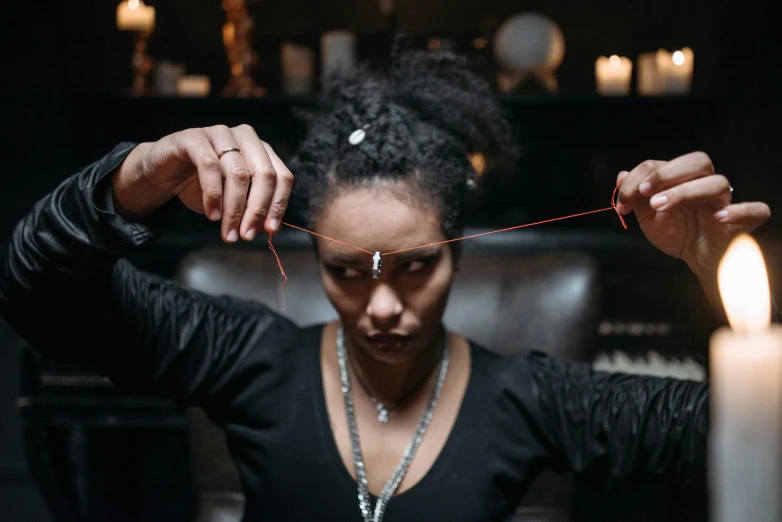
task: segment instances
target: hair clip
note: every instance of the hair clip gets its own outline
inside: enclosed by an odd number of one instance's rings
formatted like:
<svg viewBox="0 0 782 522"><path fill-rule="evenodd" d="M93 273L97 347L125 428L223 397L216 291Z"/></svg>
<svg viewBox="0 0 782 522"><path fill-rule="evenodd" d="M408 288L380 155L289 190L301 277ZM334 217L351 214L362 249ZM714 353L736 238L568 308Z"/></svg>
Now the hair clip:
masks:
<svg viewBox="0 0 782 522"><path fill-rule="evenodd" d="M373 256L372 274L372 278L376 279L380 277L382 264L381 253L378 251L376 251Z"/></svg>
<svg viewBox="0 0 782 522"><path fill-rule="evenodd" d="M364 125L364 126L354 131L349 137L349 143L354 146L358 145L363 142L366 136L366 130L370 125Z"/></svg>

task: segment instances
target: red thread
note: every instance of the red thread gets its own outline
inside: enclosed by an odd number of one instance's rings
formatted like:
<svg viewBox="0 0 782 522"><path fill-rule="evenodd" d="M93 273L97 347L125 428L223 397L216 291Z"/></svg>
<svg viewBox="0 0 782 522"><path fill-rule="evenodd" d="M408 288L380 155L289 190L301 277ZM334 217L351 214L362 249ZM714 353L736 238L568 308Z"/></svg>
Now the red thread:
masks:
<svg viewBox="0 0 782 522"><path fill-rule="evenodd" d="M270 249L274 255L278 264L283 280L278 290L276 300L277 305L278 309L282 311L286 310L288 302L288 298L287 289L286 285L288 281L288 278L285 272L280 259L273 245L272 240L272 234L270 231L268 239L268 244ZM285 306L280 309L279 302L280 292L284 289L285 291Z"/></svg>
<svg viewBox="0 0 782 522"><path fill-rule="evenodd" d="M381 256L396 254L426 247L449 243L493 234L530 227L539 225L583 216L613 210L616 212L625 230L629 229L616 203L619 184L614 189L611 199L611 206L606 208L579 213L506 228L432 243L383 253L382 252ZM279 309L284 311L287 307L287 290L286 285L288 280L279 257L272 243L272 235L270 232L268 240L268 244L270 249L275 256L281 273L283 277L283 281L277 293L277 305ZM371 255L375 253L351 244L284 222L282 224L287 226L310 234L360 251ZM279 308L279 298L280 292L285 289L286 303L284 308Z"/></svg>
<svg viewBox="0 0 782 522"><path fill-rule="evenodd" d="M615 202L618 200L617 193L621 185L621 183L615 187L611 199L611 206L616 212L625 230L629 229ZM621 205L624 206L626 205Z"/></svg>
<svg viewBox="0 0 782 522"><path fill-rule="evenodd" d="M350 247L369 254L374 256L374 253L359 247L337 240L314 232L288 223L286 222L281 223L292 228L297 229L322 238Z"/></svg>
<svg viewBox="0 0 782 522"><path fill-rule="evenodd" d="M611 210L615 208L614 206L605 208L566 216L562 217L549 219L532 223L491 231L443 241L387 252L380 254L384 256L413 250L430 246L454 242L477 237L499 233L553 222Z"/></svg>

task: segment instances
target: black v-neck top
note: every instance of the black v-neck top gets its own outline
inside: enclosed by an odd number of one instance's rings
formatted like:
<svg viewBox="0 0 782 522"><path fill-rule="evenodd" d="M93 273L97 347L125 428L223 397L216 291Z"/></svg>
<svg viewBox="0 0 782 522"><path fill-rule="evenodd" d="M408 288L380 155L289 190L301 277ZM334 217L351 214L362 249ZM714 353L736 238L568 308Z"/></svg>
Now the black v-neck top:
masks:
<svg viewBox="0 0 782 522"><path fill-rule="evenodd" d="M0 312L34 347L56 360L92 365L119 383L149 386L186 404L200 404L223 429L246 494L246 521L318 520L360 522L357 489L339 455L330 427L324 398L319 355L321 327L302 329L260 303L206 295L136 269L121 258L153 242L162 228L170 205L143 223L127 223L112 211L109 178L134 146L123 143L109 155L70 178L33 207L0 250ZM652 474L682 483L704 484L708 419L708 384L689 381L597 372L587 365L560 361L519 346L520 355L503 359L471 344L471 376L456 422L435 464L417 485L391 499L384 519L388 522L456 522L501 521L511 514L540 469L572 470L605 481Z"/></svg>

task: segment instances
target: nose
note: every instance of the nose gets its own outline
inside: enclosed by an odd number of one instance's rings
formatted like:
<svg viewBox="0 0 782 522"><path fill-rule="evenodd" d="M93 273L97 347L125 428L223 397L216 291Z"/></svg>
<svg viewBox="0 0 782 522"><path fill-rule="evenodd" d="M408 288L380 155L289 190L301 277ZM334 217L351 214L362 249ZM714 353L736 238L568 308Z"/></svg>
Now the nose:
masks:
<svg viewBox="0 0 782 522"><path fill-rule="evenodd" d="M392 287L386 284L378 284L373 290L367 305L366 311L367 315L371 318L376 327L382 328L386 328L395 324L399 319L404 309L400 296L397 293Z"/></svg>

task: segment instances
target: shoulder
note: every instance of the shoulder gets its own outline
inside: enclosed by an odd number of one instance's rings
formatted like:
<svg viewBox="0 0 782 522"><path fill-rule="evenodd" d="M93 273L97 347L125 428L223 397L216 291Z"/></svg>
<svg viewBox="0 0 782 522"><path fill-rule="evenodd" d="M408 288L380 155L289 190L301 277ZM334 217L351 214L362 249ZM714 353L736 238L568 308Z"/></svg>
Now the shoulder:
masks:
<svg viewBox="0 0 782 522"><path fill-rule="evenodd" d="M471 377L472 397L478 397L472 411L479 411L486 421L485 426L493 426L497 433L497 440L507 441L508 451L523 451L526 455L548 455L551 445L543 420L544 416L539 400L534 370L538 358L549 358L541 352L524 352L509 356L497 354L471 341L472 372Z"/></svg>
<svg viewBox="0 0 782 522"><path fill-rule="evenodd" d="M498 397L514 397L514 400L532 400L531 392L533 388L531 362L535 352L526 352L515 354L510 356L498 354L477 343L470 341L471 372L474 382L486 392L490 392Z"/></svg>

